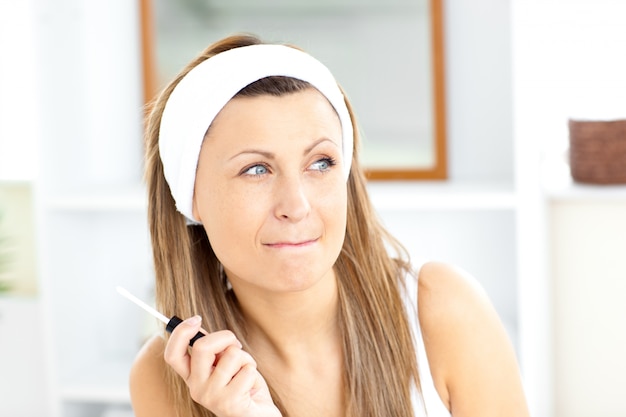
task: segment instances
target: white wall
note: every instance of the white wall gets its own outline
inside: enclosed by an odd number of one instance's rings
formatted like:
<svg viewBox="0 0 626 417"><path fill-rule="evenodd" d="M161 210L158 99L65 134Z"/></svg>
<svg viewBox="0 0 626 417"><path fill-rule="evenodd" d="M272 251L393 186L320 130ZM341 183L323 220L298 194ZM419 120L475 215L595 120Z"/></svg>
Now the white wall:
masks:
<svg viewBox="0 0 626 417"><path fill-rule="evenodd" d="M514 51L516 62L515 70L523 79L523 95L517 98L518 104L532 110L527 115L533 119L523 120L527 124L532 123L532 127L537 136L538 147L546 156L561 156L568 146L567 118L599 119L626 118L626 52L626 30L623 25L626 18L626 2L619 0L526 0L516 2L514 13L520 26L518 48Z"/></svg>
<svg viewBox="0 0 626 417"><path fill-rule="evenodd" d="M46 174L41 179L41 192L52 197L57 193L85 192L98 187L122 187L129 183L139 184L142 176L141 156L142 150L142 95L138 6L138 2L125 0L98 1L76 0L55 1L33 0L35 4L34 14L37 27L37 44L39 60L43 64L37 74L40 84L38 99L42 108L39 152L42 156L41 169Z"/></svg>
<svg viewBox="0 0 626 417"><path fill-rule="evenodd" d="M513 171L511 49L511 0L444 0L445 49L447 89L448 147L450 178L461 180L499 179L505 181L513 181Z"/></svg>
<svg viewBox="0 0 626 417"><path fill-rule="evenodd" d="M33 2L29 0L18 1L0 0L0 180L30 180L34 178L37 165L35 145L39 131L39 108L37 98L38 81L37 76L37 67L40 63L36 54L36 37Z"/></svg>
<svg viewBox="0 0 626 417"><path fill-rule="evenodd" d="M574 187L566 170L564 181L552 179L562 166L568 145L567 118L603 119L626 118L626 28L626 2L619 0L513 0L514 31L513 58L515 118L514 123L516 136L529 152L524 158L534 166L532 177L525 180L529 187L545 187L544 201L547 208L547 260L550 265L551 305L553 309L550 324L553 330L551 337L554 347L550 365L554 370L554 416L561 417L626 416L626 408L620 400L626 387L624 357L626 328L624 318L623 299L625 295L626 269L623 260L626 249L623 238L626 195L626 188ZM605 201L608 194L613 203Z"/></svg>

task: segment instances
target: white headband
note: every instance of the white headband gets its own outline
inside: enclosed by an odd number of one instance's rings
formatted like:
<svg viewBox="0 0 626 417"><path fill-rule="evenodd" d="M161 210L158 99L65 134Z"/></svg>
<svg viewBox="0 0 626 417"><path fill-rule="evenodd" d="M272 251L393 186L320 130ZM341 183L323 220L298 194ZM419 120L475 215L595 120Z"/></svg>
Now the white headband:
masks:
<svg viewBox="0 0 626 417"><path fill-rule="evenodd" d="M179 212L186 216L191 224L198 224L192 213L195 178L199 155L205 134L214 119L223 107L243 88L256 81L269 76L286 76L308 82L326 97L338 114L342 128L342 146L344 175L348 178L352 158L353 138L352 122L343 95L330 71L320 62L308 54L297 49L282 45L252 45L232 49L218 54L204 61L191 70L176 86L167 101L162 116L159 134L159 150L164 169L164 173Z"/></svg>

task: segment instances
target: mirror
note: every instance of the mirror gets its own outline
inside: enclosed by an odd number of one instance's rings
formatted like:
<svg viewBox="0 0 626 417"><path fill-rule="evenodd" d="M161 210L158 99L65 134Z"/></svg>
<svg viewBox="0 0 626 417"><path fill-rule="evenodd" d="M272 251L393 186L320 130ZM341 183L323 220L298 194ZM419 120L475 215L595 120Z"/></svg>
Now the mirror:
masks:
<svg viewBox="0 0 626 417"><path fill-rule="evenodd" d="M369 179L443 179L447 176L445 123L442 0L392 0L385 2L373 0L270 0L261 2L253 0L140 0L142 21L146 101L150 100L181 68L209 44L227 35L244 32L255 34L265 41L291 43L301 47L325 63L345 90L354 108L362 137L361 159Z"/></svg>

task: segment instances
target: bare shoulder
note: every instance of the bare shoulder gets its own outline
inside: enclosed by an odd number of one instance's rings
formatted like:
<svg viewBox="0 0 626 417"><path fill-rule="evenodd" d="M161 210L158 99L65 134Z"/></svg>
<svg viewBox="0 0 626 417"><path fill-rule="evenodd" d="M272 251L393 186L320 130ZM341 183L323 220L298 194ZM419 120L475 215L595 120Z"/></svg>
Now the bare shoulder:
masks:
<svg viewBox="0 0 626 417"><path fill-rule="evenodd" d="M489 303L488 298L480 285L473 277L463 270L454 266L448 264L436 262L430 262L423 265L420 270L418 279L419 287L419 299L420 305L425 304L431 309L445 307L447 307L442 310L447 311L449 307L454 307L458 301L485 302ZM459 296L462 300L451 300L443 306L440 304L451 296ZM429 305L433 300L437 302L433 305ZM436 299L441 296L444 299Z"/></svg>
<svg viewBox="0 0 626 417"><path fill-rule="evenodd" d="M160 416L176 416L175 411L166 382L166 364L163 358L165 346L165 340L159 335L155 335L146 342L138 354L132 366L130 374L130 388L131 400L134 412L137 417Z"/></svg>
<svg viewBox="0 0 626 417"><path fill-rule="evenodd" d="M473 318L484 319L486 315L499 322L490 300L481 286L472 276L463 270L454 266L442 263L432 262L423 265L419 271L418 282L418 301L420 322L423 330L431 330L430 334L443 328L437 324L444 321L449 325L459 325L464 327L466 320L472 319L472 313L479 316Z"/></svg>
<svg viewBox="0 0 626 417"><path fill-rule="evenodd" d="M478 416L485 417L501 415L527 417L528 413L514 349L502 324L489 298L478 282L469 274L461 269L442 263L427 263L420 270L418 280L418 314L431 371L438 392L455 416L470 417Z"/></svg>

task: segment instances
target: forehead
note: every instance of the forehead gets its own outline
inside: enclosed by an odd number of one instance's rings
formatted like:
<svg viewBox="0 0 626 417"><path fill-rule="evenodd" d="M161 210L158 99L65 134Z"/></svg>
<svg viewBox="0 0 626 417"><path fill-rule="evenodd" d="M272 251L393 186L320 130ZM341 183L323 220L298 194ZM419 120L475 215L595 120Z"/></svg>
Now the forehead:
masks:
<svg viewBox="0 0 626 417"><path fill-rule="evenodd" d="M285 133L307 137L311 135L323 135L340 145L342 132L338 115L328 100L320 92L313 88L309 88L299 91L278 96L267 94L251 96L237 96L230 100L218 114L213 121L207 133L207 139L223 136L235 136L236 138L261 139L266 136L277 137Z"/></svg>

